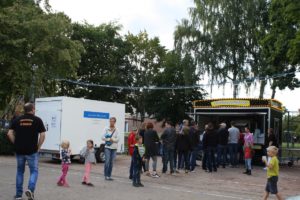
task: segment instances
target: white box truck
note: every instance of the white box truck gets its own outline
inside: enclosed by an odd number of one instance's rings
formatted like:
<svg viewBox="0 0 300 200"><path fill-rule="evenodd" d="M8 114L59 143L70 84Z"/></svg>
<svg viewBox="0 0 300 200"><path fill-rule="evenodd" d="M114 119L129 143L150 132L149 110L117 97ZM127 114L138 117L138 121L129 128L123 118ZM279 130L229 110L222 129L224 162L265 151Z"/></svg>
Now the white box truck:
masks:
<svg viewBox="0 0 300 200"><path fill-rule="evenodd" d="M49 97L47 98L37 98L35 103L36 109L36 115L43 120L46 130L46 139L41 150L41 154L47 155L51 155L52 159L59 159L60 146L61 140L66 140L70 141L70 147L72 151L72 157L79 156L80 154L80 150L86 145L86 141L90 139L94 140L96 151L96 157L99 163L104 161L104 143L101 138L105 127L109 126L109 117L116 117L117 120L116 125L119 132L119 140L117 152L121 153L124 152L124 139L125 117L125 104L107 102L91 100L81 98L61 97Z"/></svg>

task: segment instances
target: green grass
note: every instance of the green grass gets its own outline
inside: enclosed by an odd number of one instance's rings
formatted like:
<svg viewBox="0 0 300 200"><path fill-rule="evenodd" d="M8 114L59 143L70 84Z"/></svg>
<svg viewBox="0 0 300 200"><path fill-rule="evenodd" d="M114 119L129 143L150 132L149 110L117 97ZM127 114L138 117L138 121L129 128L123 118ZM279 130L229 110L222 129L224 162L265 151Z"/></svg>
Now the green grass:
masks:
<svg viewBox="0 0 300 200"><path fill-rule="evenodd" d="M293 147L291 143L289 144L289 148L300 148L300 143L295 143ZM287 143L282 143L282 148L287 148Z"/></svg>

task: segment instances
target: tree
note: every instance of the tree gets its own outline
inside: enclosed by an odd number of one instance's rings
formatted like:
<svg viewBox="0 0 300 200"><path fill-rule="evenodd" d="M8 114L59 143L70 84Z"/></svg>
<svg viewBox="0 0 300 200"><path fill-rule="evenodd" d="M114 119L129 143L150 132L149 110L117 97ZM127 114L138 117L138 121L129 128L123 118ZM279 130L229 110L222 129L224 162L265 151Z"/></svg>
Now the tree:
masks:
<svg viewBox="0 0 300 200"><path fill-rule="evenodd" d="M161 45L159 40L157 37L149 38L147 32L142 32L137 35L130 34L130 33L125 36L125 40L131 45L131 51L128 57L130 64L133 68L131 74L133 77L133 85L139 87L147 87L156 85L155 79L158 74L162 69L162 64L166 53L166 49ZM142 89L143 90L133 92L132 95L134 98L132 104L136 111L136 113L140 115L142 120L144 119L146 112L147 106L145 102L149 92Z"/></svg>
<svg viewBox="0 0 300 200"><path fill-rule="evenodd" d="M25 1L6 1L1 5L0 12L0 72L1 76L0 81L0 108L5 107L10 100L17 96L24 96L26 100L32 99L32 94L45 95L52 95L56 90L56 83L54 79L72 76L76 71L80 59L80 55L83 50L82 45L77 41L70 40L70 35L72 31L71 21L68 17L61 13L49 13L45 11L33 0L27 0Z"/></svg>
<svg viewBox="0 0 300 200"><path fill-rule="evenodd" d="M261 41L266 59L268 64L267 74L270 75L281 73L286 73L286 76L279 77L273 79L271 83L272 93L272 98L276 97L275 96L276 90L278 87L281 91L286 88L293 89L300 86L299 80L295 76L295 72L298 70L300 61L300 33L299 29L300 25L300 18L299 14L300 6L300 1L286 0L273 0L270 2L269 13L269 18L270 28L267 34Z"/></svg>
<svg viewBox="0 0 300 200"><path fill-rule="evenodd" d="M99 26L95 26L87 24L73 24L73 30L72 39L80 41L84 45L85 52L82 57L76 76L79 81L84 82L102 85L117 86L132 86L133 76L131 73L133 69L128 60L128 55L131 50L131 47L129 43L123 40L119 33L121 27L113 22L108 24L103 24ZM112 101L126 103L130 97L130 91L121 88L117 89L98 87L82 87L79 85L75 85L67 83L62 83L60 86L60 90L59 94L79 97L83 97L91 99L107 101ZM130 106L127 106L127 111L130 112Z"/></svg>
<svg viewBox="0 0 300 200"><path fill-rule="evenodd" d="M146 103L147 113L152 116L159 120L170 120L174 123L177 123L189 117L186 113L192 110L192 101L202 99L204 93L202 89L196 88L191 89L187 89L183 90L182 89L164 90L157 90L149 91L146 99ZM162 87L171 87L182 86L186 85L189 86L196 85L199 80L199 76L196 72L196 66L191 56L187 54L182 58L180 54L178 54L174 51L172 51L167 53L162 64L162 69L154 79L157 86Z"/></svg>

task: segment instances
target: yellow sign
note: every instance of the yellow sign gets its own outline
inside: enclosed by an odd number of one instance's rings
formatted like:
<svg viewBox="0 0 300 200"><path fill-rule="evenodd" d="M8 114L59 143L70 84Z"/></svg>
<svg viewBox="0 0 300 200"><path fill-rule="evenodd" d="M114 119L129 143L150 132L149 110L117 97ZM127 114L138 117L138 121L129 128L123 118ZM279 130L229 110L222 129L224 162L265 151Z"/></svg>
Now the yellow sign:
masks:
<svg viewBox="0 0 300 200"><path fill-rule="evenodd" d="M211 104L212 107L229 106L244 107L249 107L250 105L250 101L248 100L219 100L217 101L212 101Z"/></svg>

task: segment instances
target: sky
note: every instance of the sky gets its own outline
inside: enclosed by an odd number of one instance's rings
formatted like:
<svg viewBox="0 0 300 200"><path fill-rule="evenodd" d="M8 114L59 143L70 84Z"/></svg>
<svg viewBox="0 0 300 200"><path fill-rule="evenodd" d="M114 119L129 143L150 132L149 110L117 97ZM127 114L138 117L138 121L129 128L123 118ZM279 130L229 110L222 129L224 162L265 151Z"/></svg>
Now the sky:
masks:
<svg viewBox="0 0 300 200"><path fill-rule="evenodd" d="M146 30L150 37L159 37L162 45L169 49L173 49L173 35L176 25L184 18L188 18L188 9L193 6L193 0L49 0L53 10L58 12L63 12L71 18L73 22L86 22L90 24L98 25L115 21L123 26L122 33L123 34L130 32L137 35L140 31ZM300 107L300 89L292 90L287 89L282 91L278 90L275 98L282 102L287 109L293 111L297 111ZM208 97L217 98L232 97L232 90L230 86L226 86L225 89L216 87L213 89L213 93ZM259 86L251 88L250 94L246 94L244 89L242 89L239 97L258 97ZM271 98L271 91L267 88L265 94L265 98ZM297 75L300 79L300 74ZM203 88L206 89L209 91L209 88Z"/></svg>

